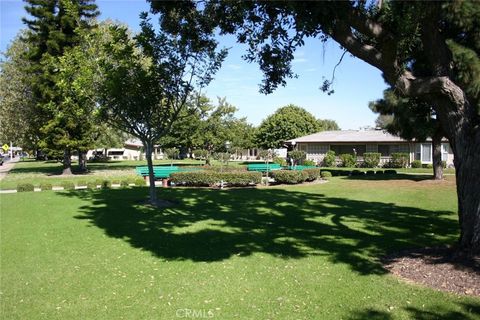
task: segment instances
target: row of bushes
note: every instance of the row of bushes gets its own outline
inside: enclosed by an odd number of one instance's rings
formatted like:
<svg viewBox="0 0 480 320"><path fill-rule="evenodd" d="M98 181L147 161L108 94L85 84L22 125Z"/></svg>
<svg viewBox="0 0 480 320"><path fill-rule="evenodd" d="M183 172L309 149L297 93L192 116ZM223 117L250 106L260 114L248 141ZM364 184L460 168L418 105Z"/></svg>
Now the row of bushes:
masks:
<svg viewBox="0 0 480 320"><path fill-rule="evenodd" d="M176 185L195 186L214 186L220 184L222 181L225 185L232 186L245 186L259 184L262 178L262 174L259 172L235 171L227 172L205 171L195 171L191 172L180 172L172 173L170 177L171 182Z"/></svg>
<svg viewBox="0 0 480 320"><path fill-rule="evenodd" d="M301 183L307 181L314 181L320 177L320 169L316 168L310 168L312 169L298 170L281 170L271 171L271 175L275 180L275 182L285 184L296 184Z"/></svg>
<svg viewBox="0 0 480 320"><path fill-rule="evenodd" d="M142 178L134 178L136 179L120 180L112 180L114 181L106 180L102 180L98 179L94 181L79 181L75 184L74 182L68 181L64 181L59 185L65 190L73 190L77 187L85 187L88 189L97 189L99 185L101 189L106 189L111 188L112 184L119 185L122 187L127 187L131 184L134 184L136 186L146 186L146 181ZM29 192L34 191L34 185L30 183L19 183L16 188L17 192ZM53 185L49 183L41 183L39 187L42 191L49 190L53 190Z"/></svg>
<svg viewBox="0 0 480 320"><path fill-rule="evenodd" d="M371 175L378 174L376 175L385 174L397 174L397 171L392 169L382 170L369 170L365 171L357 170L346 170L326 169L322 169L322 179L324 174L329 173L333 176L354 176L367 175Z"/></svg>

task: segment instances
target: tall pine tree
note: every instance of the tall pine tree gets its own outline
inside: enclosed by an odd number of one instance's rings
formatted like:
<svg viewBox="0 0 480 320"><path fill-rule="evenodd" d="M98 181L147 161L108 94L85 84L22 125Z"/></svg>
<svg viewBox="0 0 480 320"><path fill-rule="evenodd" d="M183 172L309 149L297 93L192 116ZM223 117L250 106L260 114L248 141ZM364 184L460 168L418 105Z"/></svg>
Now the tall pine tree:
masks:
<svg viewBox="0 0 480 320"><path fill-rule="evenodd" d="M31 75L29 82L35 101L35 112L38 116L31 124L32 130L38 133L39 147L58 156L63 153L64 174L71 174L71 151L80 147L78 141L83 141L80 145L85 146L84 137L85 133L82 129L82 123L71 117L75 114L74 110L83 106L64 100L64 95L57 87L58 60L68 48L75 46L79 40L78 30L82 28L88 28L90 19L98 15L97 7L92 0L25 0L27 4L25 8L30 17L22 19L29 29L26 38L29 48L26 54L31 63L28 71Z"/></svg>

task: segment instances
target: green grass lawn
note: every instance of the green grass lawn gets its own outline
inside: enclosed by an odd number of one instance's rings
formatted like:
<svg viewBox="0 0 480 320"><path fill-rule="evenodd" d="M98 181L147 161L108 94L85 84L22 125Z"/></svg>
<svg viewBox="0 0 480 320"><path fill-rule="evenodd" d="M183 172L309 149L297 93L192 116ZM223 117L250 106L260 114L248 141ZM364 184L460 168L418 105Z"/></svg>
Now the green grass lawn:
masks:
<svg viewBox="0 0 480 320"><path fill-rule="evenodd" d="M305 186L279 187L221 190L176 188L158 190L160 197L179 202L175 207L157 210L142 205L147 188L87 191L0 194L1 313L2 319L178 319L193 311L214 319L480 319L480 299L449 294L401 281L385 272L377 259L381 255L405 248L454 243L458 235L454 181L376 180L333 178L329 183Z"/></svg>

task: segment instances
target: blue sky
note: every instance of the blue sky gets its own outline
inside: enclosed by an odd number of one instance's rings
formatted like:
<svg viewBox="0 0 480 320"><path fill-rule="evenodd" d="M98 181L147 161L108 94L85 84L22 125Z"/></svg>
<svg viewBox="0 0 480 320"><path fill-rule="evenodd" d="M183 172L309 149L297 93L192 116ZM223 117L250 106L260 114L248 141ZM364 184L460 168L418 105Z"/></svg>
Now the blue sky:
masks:
<svg viewBox="0 0 480 320"><path fill-rule="evenodd" d="M347 54L336 71L334 87L335 94L329 96L319 90L324 78L330 79L334 67L342 53L337 44L330 40L325 46L317 39L307 39L305 45L297 50L293 64L294 71L300 77L286 81L288 86L277 89L273 94L265 95L258 92L262 74L257 65L245 62L241 57L245 52L245 47L237 44L233 36L219 37L221 45L230 48L229 55L212 83L204 91L213 101L218 97L226 97L227 101L238 108L237 116L245 118L256 126L266 117L280 107L291 103L305 108L318 118L336 120L342 129L357 129L362 126L373 125L376 117L368 108L368 102L382 97L382 92L386 87L379 71L360 60ZM139 12L149 10L148 2L141 0L108 0L96 2L101 13L100 20L108 18L126 23L134 30L138 30ZM0 0L0 51L4 52L9 43L24 26L20 19L25 15L23 2L19 0Z"/></svg>

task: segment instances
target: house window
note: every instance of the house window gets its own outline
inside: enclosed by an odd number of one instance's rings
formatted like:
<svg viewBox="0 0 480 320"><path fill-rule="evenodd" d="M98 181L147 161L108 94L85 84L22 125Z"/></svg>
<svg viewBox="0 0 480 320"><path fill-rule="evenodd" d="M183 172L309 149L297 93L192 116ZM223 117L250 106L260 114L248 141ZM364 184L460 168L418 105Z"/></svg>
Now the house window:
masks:
<svg viewBox="0 0 480 320"><path fill-rule="evenodd" d="M421 160L421 144L415 144L415 149L414 160Z"/></svg>
<svg viewBox="0 0 480 320"><path fill-rule="evenodd" d="M428 143L424 143L426 144L422 144L422 162L432 162L432 145Z"/></svg>
<svg viewBox="0 0 480 320"><path fill-rule="evenodd" d="M378 145L376 144L367 144L366 147L366 152L371 153L377 153L378 151Z"/></svg>
<svg viewBox="0 0 480 320"><path fill-rule="evenodd" d="M442 143L441 150L441 157L442 161L447 161L449 152L449 145L446 143Z"/></svg>
<svg viewBox="0 0 480 320"><path fill-rule="evenodd" d="M391 145L385 144L383 145L378 145L378 152L383 156L391 156L392 153L409 153L409 148L408 144L393 144Z"/></svg>
<svg viewBox="0 0 480 320"><path fill-rule="evenodd" d="M308 154L326 154L328 151L328 145L323 144L319 144L315 143L316 144L308 144L307 147Z"/></svg>
<svg viewBox="0 0 480 320"><path fill-rule="evenodd" d="M354 150L355 150L357 155L362 157L366 150L366 145L331 145L329 149L334 151L336 155L345 154L354 154Z"/></svg>

